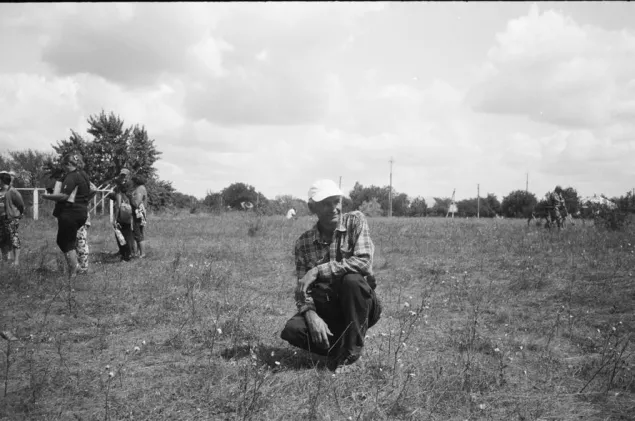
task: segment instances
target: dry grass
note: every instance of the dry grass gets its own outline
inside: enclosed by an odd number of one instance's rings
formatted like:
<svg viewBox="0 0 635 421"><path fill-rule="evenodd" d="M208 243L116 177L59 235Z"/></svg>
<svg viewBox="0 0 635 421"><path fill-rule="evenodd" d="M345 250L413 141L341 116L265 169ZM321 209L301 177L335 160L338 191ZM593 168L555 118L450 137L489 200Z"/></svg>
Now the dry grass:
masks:
<svg viewBox="0 0 635 421"><path fill-rule="evenodd" d="M524 220L370 219L371 231L376 247L377 290L386 308L380 322L368 332L367 350L356 372L337 377L312 362L310 355L289 346L278 337L281 328L294 311L292 293L294 286L293 241L314 222L310 217L288 222L283 217L258 219L254 214L234 213L219 216L197 215L154 217L148 227L149 258L124 264L110 255L117 250L106 220L95 219L89 235L92 274L78 279L69 293L54 240L56 227L52 219L22 222L23 266L18 270L0 267L1 308L0 330L14 333L18 341L0 340L0 378L7 391L0 401L0 418L3 420L300 420L627 420L635 414L635 359L633 355L635 287L632 274L635 264L633 232L615 233L580 225L559 233L528 226Z"/></svg>

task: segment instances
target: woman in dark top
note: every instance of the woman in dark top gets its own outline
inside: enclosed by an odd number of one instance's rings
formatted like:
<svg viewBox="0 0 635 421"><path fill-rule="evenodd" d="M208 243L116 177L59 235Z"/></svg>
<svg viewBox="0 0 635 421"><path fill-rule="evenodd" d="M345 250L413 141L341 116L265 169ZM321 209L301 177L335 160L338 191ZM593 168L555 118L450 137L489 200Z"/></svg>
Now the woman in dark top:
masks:
<svg viewBox="0 0 635 421"><path fill-rule="evenodd" d="M70 278L74 278L78 271L78 263L76 250L77 238L77 231L85 224L88 214L88 203L90 191L90 183L88 177L84 171L77 169L84 166L81 156L77 154L72 154L63 158L62 163L66 174L63 181L60 193L43 195L42 197L57 202L55 211L58 221L57 245L64 254L68 265Z"/></svg>

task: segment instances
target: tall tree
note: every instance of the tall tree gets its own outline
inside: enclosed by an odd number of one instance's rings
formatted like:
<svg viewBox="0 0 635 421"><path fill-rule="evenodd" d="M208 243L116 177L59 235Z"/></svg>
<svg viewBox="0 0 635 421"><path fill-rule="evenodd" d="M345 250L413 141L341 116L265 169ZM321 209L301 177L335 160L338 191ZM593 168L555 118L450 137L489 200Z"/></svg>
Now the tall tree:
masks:
<svg viewBox="0 0 635 421"><path fill-rule="evenodd" d="M43 187L48 179L47 172L46 163L52 159L53 154L29 149L21 151L9 151L12 162L12 169L15 173L17 178L21 181L20 186L30 188Z"/></svg>
<svg viewBox="0 0 635 421"><path fill-rule="evenodd" d="M408 216L417 217L421 217L426 216L428 207L424 198L420 196L413 199L408 210Z"/></svg>
<svg viewBox="0 0 635 421"><path fill-rule="evenodd" d="M528 217L537 204L538 203L535 195L524 190L517 190L512 192L508 196L504 196L501 206L502 213L507 217Z"/></svg>
<svg viewBox="0 0 635 421"><path fill-rule="evenodd" d="M102 110L99 115L90 115L87 121L89 125L87 132L92 136L92 140L87 140L71 129L71 136L66 140L60 140L52 147L58 153L58 159L70 152L79 152L84 159L86 173L90 175L93 182L98 185L114 180L122 168L127 168L149 180L153 180L163 188L168 188L156 179L156 170L153 166L161 154L154 145L154 140L149 138L148 134L143 126L125 127L123 120L112 112L108 115Z"/></svg>
<svg viewBox="0 0 635 421"><path fill-rule="evenodd" d="M223 189L221 193L224 205L229 206L234 209L241 209L241 202L251 202L254 206L256 205L264 207L268 201L262 193L256 191L254 187L250 185L240 182L232 184L224 189Z"/></svg>

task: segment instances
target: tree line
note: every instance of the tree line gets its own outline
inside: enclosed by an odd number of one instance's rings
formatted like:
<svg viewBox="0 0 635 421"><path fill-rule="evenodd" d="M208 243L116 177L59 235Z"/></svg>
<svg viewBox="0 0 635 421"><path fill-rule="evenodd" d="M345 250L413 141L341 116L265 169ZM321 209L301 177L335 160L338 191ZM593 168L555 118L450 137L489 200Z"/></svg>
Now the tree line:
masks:
<svg viewBox="0 0 635 421"><path fill-rule="evenodd" d="M49 185L51 172L59 166L61 158L69 152L79 152L84 158L86 171L94 183L99 186L112 185L121 168L127 168L145 179L151 209L158 210L169 208L190 209L192 213L201 211L216 212L241 209L241 202L251 202L261 214L271 215L285 214L292 206L300 217L309 213L306 201L290 195L280 195L270 200L250 185L237 181L218 192L208 191L203 200L180 192L173 187L171 181L161 180L154 165L162 153L156 148L154 139L150 138L144 125L126 126L123 120L112 112L107 113L102 110L99 114L89 116L87 134L82 135L71 129L71 135L52 144L53 151L47 152L33 150L9 151L7 156L0 154L0 170L8 169L16 174L15 187L42 188ZM364 186L357 181L347 197L342 198L342 211L360 210L370 216L387 216L392 201L392 215L398 217L446 216L451 203L451 197L434 197L433 203L429 203L421 196L411 197L388 186ZM546 196L539 199L531 192L516 190L503 197L501 202L493 193L487 193L485 197L464 199L456 202L459 217L493 217L499 215L507 217L528 217L533 212L541 212L547 205ZM581 209L581 199L574 187L566 187L563 194L568 212L575 216ZM635 207L635 198L630 190L625 195L611 199L621 210L632 211Z"/></svg>

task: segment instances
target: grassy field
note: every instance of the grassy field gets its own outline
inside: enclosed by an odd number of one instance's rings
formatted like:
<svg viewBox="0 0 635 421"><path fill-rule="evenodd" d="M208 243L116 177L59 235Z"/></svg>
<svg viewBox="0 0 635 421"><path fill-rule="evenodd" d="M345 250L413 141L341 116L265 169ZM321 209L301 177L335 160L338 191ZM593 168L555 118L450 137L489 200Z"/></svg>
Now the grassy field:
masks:
<svg viewBox="0 0 635 421"><path fill-rule="evenodd" d="M381 321L369 331L364 357L352 373L336 376L312 362L310 355L287 345L278 334L294 311L293 294L294 285L293 241L314 223L314 217L288 221L282 217L261 219L252 214L232 213L216 216L191 214L152 216L148 228L148 258L125 263L112 256L117 249L107 220L95 218L89 234L92 273L68 285L55 240L55 220L23 221L20 228L23 245L22 266L17 270L4 266L0 270L0 329L15 335L16 341L0 340L0 420L586 420L635 420L635 280L635 231L611 232L579 224L560 233L526 225L524 220L370 218L369 222L376 249L374 266L384 310Z"/></svg>

